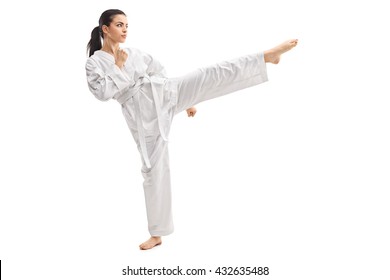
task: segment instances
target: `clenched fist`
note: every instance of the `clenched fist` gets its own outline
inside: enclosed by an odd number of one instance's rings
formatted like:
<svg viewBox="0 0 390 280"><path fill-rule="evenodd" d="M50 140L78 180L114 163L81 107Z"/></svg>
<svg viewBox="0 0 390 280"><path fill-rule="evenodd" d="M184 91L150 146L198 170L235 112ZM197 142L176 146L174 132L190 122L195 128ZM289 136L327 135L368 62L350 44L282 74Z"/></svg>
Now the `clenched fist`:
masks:
<svg viewBox="0 0 390 280"><path fill-rule="evenodd" d="M128 57L128 54L122 49L118 49L116 53L115 54L115 64L120 68L122 68L126 61Z"/></svg>
<svg viewBox="0 0 390 280"><path fill-rule="evenodd" d="M186 110L187 112L188 117L194 117L197 111L195 107L192 107Z"/></svg>

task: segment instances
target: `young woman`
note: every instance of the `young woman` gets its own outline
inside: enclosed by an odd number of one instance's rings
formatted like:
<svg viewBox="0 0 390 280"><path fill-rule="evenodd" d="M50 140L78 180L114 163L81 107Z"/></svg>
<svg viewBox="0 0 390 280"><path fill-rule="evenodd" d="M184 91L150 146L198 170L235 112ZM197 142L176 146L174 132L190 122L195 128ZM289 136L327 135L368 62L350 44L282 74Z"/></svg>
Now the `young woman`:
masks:
<svg viewBox="0 0 390 280"><path fill-rule="evenodd" d="M167 235L173 232L173 225L171 207L171 194L169 161L167 139L173 118L177 113L186 110L189 117L193 117L197 113L194 104L265 82L267 78L266 63L278 64L281 54L297 46L298 40L289 40L271 49L266 51L244 56L199 69L181 77L175 78L167 78L164 68L158 61L148 54L134 48L121 49L120 44L126 41L128 23L124 12L114 9L104 11L99 20L99 25L93 29L90 40L88 44L89 54L86 64L87 79L89 88L96 98L103 101L115 98L121 105L123 114L140 152L143 165L141 171L144 178L143 184L147 211L148 226L151 237L145 242L140 245L140 249L146 250L161 244L161 236Z"/></svg>

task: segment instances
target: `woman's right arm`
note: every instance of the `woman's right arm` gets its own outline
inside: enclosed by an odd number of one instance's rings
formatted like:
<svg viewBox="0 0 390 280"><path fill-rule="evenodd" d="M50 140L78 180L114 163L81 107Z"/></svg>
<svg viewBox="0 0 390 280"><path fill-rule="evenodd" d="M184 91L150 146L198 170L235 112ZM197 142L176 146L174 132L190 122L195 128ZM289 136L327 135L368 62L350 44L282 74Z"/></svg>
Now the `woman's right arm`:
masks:
<svg viewBox="0 0 390 280"><path fill-rule="evenodd" d="M86 71L88 86L90 90L94 95L98 99L102 101L106 101L112 98L117 94L123 91L128 89L132 84L125 76L120 69L116 64L111 65L109 69L105 72L102 71L95 62L91 59L87 59L86 66Z"/></svg>

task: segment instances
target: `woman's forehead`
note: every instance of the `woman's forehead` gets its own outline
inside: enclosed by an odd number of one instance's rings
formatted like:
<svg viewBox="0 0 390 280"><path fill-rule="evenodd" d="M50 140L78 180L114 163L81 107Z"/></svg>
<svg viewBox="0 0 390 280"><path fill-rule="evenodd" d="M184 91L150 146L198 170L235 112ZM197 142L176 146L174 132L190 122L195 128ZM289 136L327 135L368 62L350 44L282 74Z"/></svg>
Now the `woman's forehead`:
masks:
<svg viewBox="0 0 390 280"><path fill-rule="evenodd" d="M127 17L125 15L119 14L121 15L116 15L114 16L113 20L114 24L116 22L121 22L127 24Z"/></svg>

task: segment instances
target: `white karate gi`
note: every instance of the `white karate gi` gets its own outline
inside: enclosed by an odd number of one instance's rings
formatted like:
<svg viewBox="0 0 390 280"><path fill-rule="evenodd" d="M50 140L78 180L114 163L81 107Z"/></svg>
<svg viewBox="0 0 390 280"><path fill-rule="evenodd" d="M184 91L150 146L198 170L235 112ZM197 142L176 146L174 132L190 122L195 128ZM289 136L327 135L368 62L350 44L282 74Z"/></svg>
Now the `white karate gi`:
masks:
<svg viewBox="0 0 390 280"><path fill-rule="evenodd" d="M141 172L144 178L143 184L146 204L149 231L152 236L161 236L171 234L173 230L169 160L167 138L174 115L201 102L268 81L264 57L262 52L244 56L205 67L178 78L167 78L164 67L150 55L135 48L127 48L128 58L122 69L115 65L115 60L113 56L103 51L97 51L87 59L86 65L87 79L89 88L96 98L103 101L115 98L121 105L124 116L140 152L143 165Z"/></svg>

